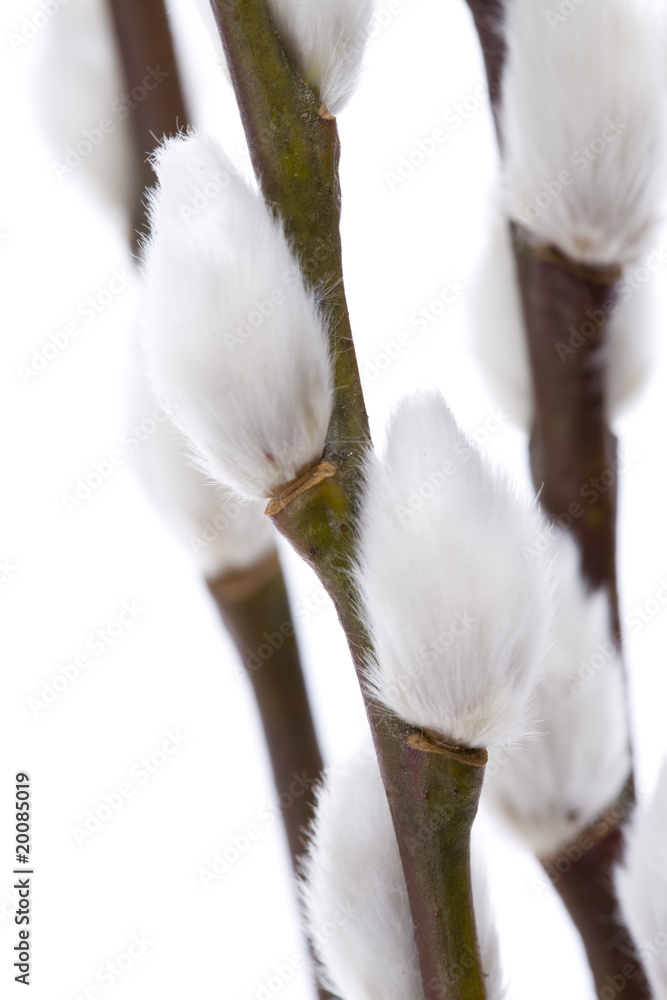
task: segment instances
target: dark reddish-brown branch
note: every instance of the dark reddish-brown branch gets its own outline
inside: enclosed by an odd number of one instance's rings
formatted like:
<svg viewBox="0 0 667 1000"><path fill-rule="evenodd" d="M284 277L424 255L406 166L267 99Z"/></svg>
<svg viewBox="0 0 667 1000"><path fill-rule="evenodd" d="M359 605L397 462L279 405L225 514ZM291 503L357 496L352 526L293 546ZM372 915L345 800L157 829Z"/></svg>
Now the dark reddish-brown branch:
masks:
<svg viewBox="0 0 667 1000"><path fill-rule="evenodd" d="M188 118L177 65L171 33L163 0L108 0L131 110L128 120L133 136L139 173L132 220L135 237L143 230L144 220L143 198L145 189L156 181L148 158L163 137L173 135L188 125Z"/></svg>
<svg viewBox="0 0 667 1000"><path fill-rule="evenodd" d="M289 602L277 555L272 555L268 560L245 573L228 575L208 582L208 587L236 647L252 686L270 754L275 786L279 796L290 795L292 802L282 815L295 871L303 851L303 834L313 816L314 786L321 776L322 760L309 704ZM289 792L293 785L298 794Z"/></svg>
<svg viewBox="0 0 667 1000"><path fill-rule="evenodd" d="M616 536L618 465L616 440L608 424L605 386L608 349L608 322L615 309L620 269L588 269L569 260L553 248L531 246L526 234L512 225L512 235L532 377L534 414L530 443L531 471L544 508L562 527L573 532L580 547L582 576L592 589L602 588L608 593L614 642L621 649L616 567ZM574 844L544 864L581 935L598 991L610 986L609 977L624 985L616 991L627 1000L647 1000L651 993L634 945L621 921L612 872L622 853L622 826L635 801L632 771L619 801L612 808L614 823L601 818ZM499 111L505 45L499 45L493 30L500 0L468 0L480 36L493 100L497 131L502 148Z"/></svg>
<svg viewBox="0 0 667 1000"><path fill-rule="evenodd" d="M484 62L497 135L500 143L500 130L499 113L501 93L502 73L506 55L506 46L503 28L504 16L504 0L467 0L480 41Z"/></svg>
<svg viewBox="0 0 667 1000"><path fill-rule="evenodd" d="M245 571L227 574L206 583L236 647L252 687L261 720L294 872L299 875L299 861L304 852L306 830L313 816L315 786L321 775L323 766L305 683L286 587L277 554L273 553L264 560ZM318 1000L334 1000L326 989L318 988Z"/></svg>

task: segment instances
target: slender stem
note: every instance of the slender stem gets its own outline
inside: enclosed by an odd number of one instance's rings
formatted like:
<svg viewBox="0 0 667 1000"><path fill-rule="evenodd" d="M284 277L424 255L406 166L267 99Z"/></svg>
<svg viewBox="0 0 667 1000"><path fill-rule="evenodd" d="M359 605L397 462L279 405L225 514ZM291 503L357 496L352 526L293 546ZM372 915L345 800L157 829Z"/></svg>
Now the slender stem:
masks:
<svg viewBox="0 0 667 1000"><path fill-rule="evenodd" d="M534 388L534 419L530 447L532 475L546 510L576 537L581 551L582 575L592 589L603 588L608 595L613 637L620 652L622 640L619 615L616 569L616 534L618 463L616 441L607 422L605 386L608 348L608 319L615 309L619 269L591 270L574 264L552 250L531 247L517 235L515 248ZM592 829L604 828L604 836L595 838L588 830L560 856L566 858L566 870L554 883L582 936L598 991L624 978L624 997L650 998L650 990L635 947L621 921L612 872L622 853L621 826L634 804L634 782L631 770L625 788L615 808L619 818L613 829L598 820Z"/></svg>
<svg viewBox="0 0 667 1000"><path fill-rule="evenodd" d="M283 822L295 874L304 848L303 834L312 819L315 783L321 776L323 766L307 694L285 584L276 554L245 573L229 574L206 582L222 619L236 645L251 682L264 731L279 801L289 796L290 807L282 809ZM133 216L134 246L136 250L144 220L143 191L155 181L148 157L163 135L175 134L188 124L171 35L163 0L109 0L119 51L131 100L134 104L132 122L139 171ZM334 1000L326 988L317 988L318 1000ZM271 649L271 659L261 659L258 650Z"/></svg>
<svg viewBox="0 0 667 1000"><path fill-rule="evenodd" d="M268 560L244 574L227 575L207 583L225 625L235 644L252 686L270 754L276 790L279 796L290 796L291 804L282 813L295 873L304 847L303 835L313 816L314 786L321 776L323 766L309 703L285 583L278 558L275 552Z"/></svg>
<svg viewBox="0 0 667 1000"><path fill-rule="evenodd" d="M603 588L608 595L613 638L620 653L622 647L616 568L617 487L619 474L616 440L608 424L605 388L608 348L608 321L616 306L620 269L591 269L577 265L552 248L534 247L516 225L510 224L533 382L534 416L530 444L531 471L542 505L562 527L573 532L580 546L582 576L592 589ZM610 811L617 817L612 824L600 817L576 842L543 863L581 935L598 991L622 982L623 995L632 1000L646 1000L651 993L634 945L621 920L612 872L622 853L622 827L634 804L634 778L631 770L624 790ZM487 23L499 24L500 0L469 0L483 49L501 152L500 101L505 44L500 45Z"/></svg>
<svg viewBox="0 0 667 1000"><path fill-rule="evenodd" d="M219 610L222 620L235 644L251 684L261 719L295 876L300 873L299 863L305 847L305 832L313 817L315 800L314 788L322 773L323 765L309 702L285 583L277 554L273 552L266 560L244 572L229 574L207 582L208 588ZM318 1000L334 1000L325 988L318 988Z"/></svg>
<svg viewBox="0 0 667 1000"><path fill-rule="evenodd" d="M542 503L551 516L572 530L581 548L583 577L592 589L605 588L609 595L615 633L619 632L616 578L616 521L618 469L615 440L607 423L605 385L608 349L608 319L615 309L619 269L603 271L576 267L554 251L532 248L519 238L514 242L533 382L534 411L530 450L534 483Z"/></svg>
<svg viewBox="0 0 667 1000"><path fill-rule="evenodd" d="M501 146L500 111L502 75L506 54L506 46L504 30L504 0L467 0L481 44L498 141Z"/></svg>
<svg viewBox="0 0 667 1000"><path fill-rule="evenodd" d="M589 829L579 837L577 842L555 856L542 860L543 866L560 895L581 935L599 996L607 996L612 988L615 996L628 1000L651 1000L651 991L631 937L619 916L618 902L615 891L614 870L623 852L622 825L634 805L634 791L629 787L616 805L603 813Z"/></svg>
<svg viewBox="0 0 667 1000"><path fill-rule="evenodd" d="M133 239L135 249L144 226L145 214L143 201L145 189L153 184L155 179L149 160L149 156L163 136L175 134L189 123L180 81L164 0L107 0L112 17L118 50L123 68L131 112L129 120L134 138L137 164L139 168L132 222Z"/></svg>

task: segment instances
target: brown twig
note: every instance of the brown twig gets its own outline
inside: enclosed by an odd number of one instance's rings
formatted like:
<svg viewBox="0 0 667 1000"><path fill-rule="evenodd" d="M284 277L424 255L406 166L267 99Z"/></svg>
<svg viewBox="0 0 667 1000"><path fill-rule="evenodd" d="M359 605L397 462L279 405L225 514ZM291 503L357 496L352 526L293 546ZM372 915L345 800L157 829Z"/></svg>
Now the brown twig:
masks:
<svg viewBox="0 0 667 1000"><path fill-rule="evenodd" d="M163 0L108 0L131 109L130 121L139 168L132 219L133 242L135 251L145 223L144 191L156 181L148 158L163 137L173 135L188 125L188 118L180 81L169 24Z"/></svg>
<svg viewBox="0 0 667 1000"><path fill-rule="evenodd" d="M608 595L613 638L620 653L622 643L618 602L616 563L617 486L619 473L616 440L608 424L605 385L608 349L608 322L616 307L620 268L587 268L567 259L553 247L535 247L517 225L510 225L532 376L534 413L530 442L530 459L534 484L545 510L565 529L573 532L580 547L582 576L591 589L603 588ZM610 987L610 979L623 985L615 990L630 1000L647 1000L651 994L637 952L621 920L612 872L622 853L622 825L635 803L632 770L619 800L611 808L618 817L612 827L599 819L557 858L565 859L566 871L559 873L552 858L543 863L580 933L598 990ZM484 12L495 22L501 0L468 0L477 25L493 95L496 130L501 141L500 106L504 46L484 26ZM592 835L603 826L601 836Z"/></svg>
<svg viewBox="0 0 667 1000"><path fill-rule="evenodd" d="M206 582L222 619L236 645L251 682L262 722L278 797L290 796L290 806L281 812L294 870L298 872L298 860L303 851L303 833L312 818L314 787L322 772L322 761L309 704L285 584L276 553L245 572L227 574ZM137 160L140 166L133 216L133 238L136 251L144 223L144 192L155 180L149 158L163 135L173 135L187 126L188 120L164 0L108 0L130 98L134 103L131 121ZM319 1000L333 1000L328 990L318 989ZM263 660L259 652L266 645L271 656ZM264 636L273 638L274 647Z"/></svg>
<svg viewBox="0 0 667 1000"><path fill-rule="evenodd" d="M303 834L312 819L315 785L322 773L322 760L309 704L287 592L277 554L273 553L268 559L243 573L226 575L206 582L222 619L233 640L252 686L270 755L275 785L278 795L290 795L294 802L282 814L294 868L298 873L298 859L303 853ZM289 788L294 786L297 790L296 796Z"/></svg>

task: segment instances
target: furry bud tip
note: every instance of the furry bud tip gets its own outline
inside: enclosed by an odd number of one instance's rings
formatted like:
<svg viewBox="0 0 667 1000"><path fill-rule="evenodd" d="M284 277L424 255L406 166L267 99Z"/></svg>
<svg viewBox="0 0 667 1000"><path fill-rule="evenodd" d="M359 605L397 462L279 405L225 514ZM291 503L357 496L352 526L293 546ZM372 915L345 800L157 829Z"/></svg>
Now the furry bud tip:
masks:
<svg viewBox="0 0 667 1000"><path fill-rule="evenodd" d="M573 260L589 265L622 265L635 261L647 244L662 214L667 143L667 100L664 77L663 26L652 0L588 0L569 15L558 15L551 0L508 0L506 7L507 60L503 82L502 117L507 195L511 214L538 242L554 245Z"/></svg>
<svg viewBox="0 0 667 1000"><path fill-rule="evenodd" d="M130 454L131 465L138 480L164 520L180 540L186 544L207 579L216 579L226 574L251 567L268 555L275 548L275 533L270 521L264 514L264 504L240 501L206 478L198 468L188 442L173 423L175 409L168 401L163 408L155 403L140 372L133 368L128 402L133 426L150 429L135 439L140 443Z"/></svg>
<svg viewBox="0 0 667 1000"><path fill-rule="evenodd" d="M486 249L480 261L470 298L473 346L492 394L518 424L528 429L533 419L534 405L528 348L514 256L507 221L494 212ZM638 398L652 372L659 315L658 289L655 274L667 259L664 250L654 247L635 266L628 268L619 283L617 298L607 314L608 324L605 332L609 345L605 370L605 394L608 416L611 420ZM583 337L581 330L565 331L555 348L564 362L580 347Z"/></svg>
<svg viewBox="0 0 667 1000"><path fill-rule="evenodd" d="M309 0L308 4L300 0L269 0L269 9L286 52L296 70L321 99L331 114L337 114L348 101L358 82L366 43L369 36L374 8L374 0Z"/></svg>

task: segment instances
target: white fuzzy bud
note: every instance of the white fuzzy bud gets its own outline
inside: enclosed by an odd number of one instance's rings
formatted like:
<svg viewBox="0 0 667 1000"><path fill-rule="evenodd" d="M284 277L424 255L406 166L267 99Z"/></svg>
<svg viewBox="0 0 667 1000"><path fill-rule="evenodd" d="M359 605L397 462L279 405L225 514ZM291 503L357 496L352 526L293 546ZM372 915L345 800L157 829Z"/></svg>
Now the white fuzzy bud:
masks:
<svg viewBox="0 0 667 1000"><path fill-rule="evenodd" d="M532 382L523 314L516 270L507 221L496 213L492 218L488 243L482 256L470 295L473 346L493 395L519 425L530 429L534 410ZM657 246L652 248L636 263L625 269L613 307L606 313L584 316L578 325L564 331L554 347L565 365L604 322L609 345L605 375L607 414L611 420L635 401L648 381L655 355L655 343L659 314L658 302L659 282L657 274L667 260L667 254Z"/></svg>
<svg viewBox="0 0 667 1000"><path fill-rule="evenodd" d="M267 0L268 9L284 49L294 69L319 97L332 115L338 114L351 97L360 76L366 44L371 32L376 0ZM210 0L195 0L210 34L223 65L224 57L216 25L210 10Z"/></svg>
<svg viewBox="0 0 667 1000"><path fill-rule="evenodd" d="M545 857L575 842L602 811L614 804L622 791L631 771L630 748L622 662L611 637L608 596L603 592L588 593L581 579L579 551L570 536L560 530L555 543L556 607L546 676L536 685L535 706L538 733L518 752L493 754L485 790L536 853Z"/></svg>
<svg viewBox="0 0 667 1000"><path fill-rule="evenodd" d="M58 8L57 14L48 24L41 40L41 56L37 73L38 107L52 147L51 169L58 180L83 179L93 184L97 193L126 209L132 204L136 183L135 152L126 119L130 112L128 105L122 99L126 89L115 43L115 35L105 0L77 0Z"/></svg>
<svg viewBox="0 0 667 1000"><path fill-rule="evenodd" d="M158 511L177 537L186 545L207 579L215 579L227 573L250 568L275 549L275 534L269 519L264 516L264 503L241 501L210 480L196 467L194 457L187 441L172 422L176 410L168 401L165 408L156 404L139 372L135 370L132 374L129 396L130 423L128 453L133 471Z"/></svg>
<svg viewBox="0 0 667 1000"><path fill-rule="evenodd" d="M144 327L150 373L159 396L167 395L176 405L175 421L194 446L206 474L251 500L270 497L317 461L322 454L332 408L332 378L325 324L314 297L305 287L280 223L273 218L261 197L240 178L214 140L196 134L166 142L155 157L159 186L150 199L151 241L146 250Z"/></svg>
<svg viewBox="0 0 667 1000"><path fill-rule="evenodd" d="M385 456L369 462L361 530L358 582L377 658L369 667L369 687L381 702L410 724L434 730L449 743L477 747L512 742L525 731L529 697L542 670L551 615L548 560L530 560L526 553L543 527L537 507L522 504L502 476L492 475L460 430L442 398L435 392L404 401L391 420Z"/></svg>
<svg viewBox="0 0 667 1000"><path fill-rule="evenodd" d="M337 114L348 101L358 81L366 42L369 36L374 8L374 0L269 0L269 9L284 47L295 68L326 105L331 114Z"/></svg>
<svg viewBox="0 0 667 1000"><path fill-rule="evenodd" d="M638 811L628 831L624 864L617 873L617 887L624 918L637 946L643 964L652 987L655 1000L667 1000L667 762L664 762L655 794L647 809Z"/></svg>
<svg viewBox="0 0 667 1000"><path fill-rule="evenodd" d="M324 984L343 1000L423 1000L424 994L407 890L392 821L377 762L371 748L355 755L354 762L329 768L320 792L309 855L305 864L306 878L303 892L309 932L322 969ZM480 950L488 1000L501 1000L505 994L493 911L487 890L483 858L475 827L473 827L472 860L473 895Z"/></svg>
<svg viewBox="0 0 667 1000"><path fill-rule="evenodd" d="M647 245L662 214L667 145L667 98L665 90L664 25L653 0L587 0L567 15L557 13L551 0L508 0L506 7L507 62L503 82L502 124L507 195L510 213L538 242L554 245L572 259L588 265L620 265L635 261Z"/></svg>

